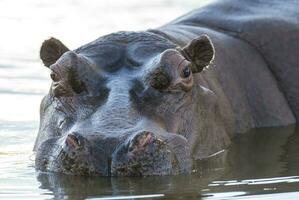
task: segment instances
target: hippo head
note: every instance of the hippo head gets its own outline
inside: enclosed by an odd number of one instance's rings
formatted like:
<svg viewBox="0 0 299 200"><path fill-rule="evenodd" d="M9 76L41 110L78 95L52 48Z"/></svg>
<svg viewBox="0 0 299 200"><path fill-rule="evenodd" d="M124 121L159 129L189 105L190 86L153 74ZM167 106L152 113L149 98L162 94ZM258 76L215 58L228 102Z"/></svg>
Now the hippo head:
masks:
<svg viewBox="0 0 299 200"><path fill-rule="evenodd" d="M42 101L40 111L40 127L35 146L36 156L36 168L43 171L50 171L80 175L123 176L167 175L190 172L192 167L192 154L198 146L204 135L200 136L204 121L202 107L198 101L213 101L211 97L215 96L211 91L195 83L195 74L200 72L212 61L214 54L214 48L208 36L204 35L192 41L184 47L179 47L170 41L156 34L148 32L119 32L102 37L73 51L64 46L59 40L52 38L44 42L41 48L40 56L45 65L49 67L52 84L49 92Z"/></svg>

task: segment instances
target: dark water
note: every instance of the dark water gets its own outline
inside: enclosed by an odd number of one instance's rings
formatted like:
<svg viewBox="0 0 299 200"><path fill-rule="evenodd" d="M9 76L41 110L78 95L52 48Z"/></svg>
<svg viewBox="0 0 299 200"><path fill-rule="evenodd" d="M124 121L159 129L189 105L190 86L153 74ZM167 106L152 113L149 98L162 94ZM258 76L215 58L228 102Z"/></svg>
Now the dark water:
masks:
<svg viewBox="0 0 299 200"><path fill-rule="evenodd" d="M158 177L109 178L91 177L64 176L57 174L41 174L37 175L37 179L40 184L39 188L44 190L44 194L60 199L68 198L73 199L136 199L140 198L145 199L231 199L266 199L270 198L299 199L299 129L293 126L281 128L267 128L254 130L244 135L237 137L229 149L207 160L199 162L198 165L202 168L190 175Z"/></svg>
<svg viewBox="0 0 299 200"><path fill-rule="evenodd" d="M199 167L198 170L190 175L169 176L161 177L120 177L115 177L111 178L105 177L91 177L69 176L51 173L43 173L35 172L33 165L33 158L20 155L19 159L15 159L17 155L5 155L10 159L5 160L5 156L2 151L0 154L1 161L0 194L0 199L283 199L299 199L299 128L294 126L289 127L256 129L246 134L238 136L233 142L230 148L206 160L202 160L197 163Z"/></svg>
<svg viewBox="0 0 299 200"><path fill-rule="evenodd" d="M236 138L230 149L219 153L212 158L198 163L199 169L191 175L186 175L166 177L126 178L92 178L39 173L34 171L34 154L32 150L38 127L38 113L40 100L48 91L50 84L49 72L47 68L43 67L38 58L39 47L42 41L51 36L56 36L72 49L92 40L102 35L121 30L138 30L157 27L192 9L196 8L209 0L200 1L190 0L183 1L175 0L158 0L144 1L132 0L120 1L114 0L106 1L88 0L90 1L74 0L55 1L51 0L25 0L21 1L13 0L0 0L0 7L0 123L0 199L119 199L256 199L299 199L299 131L295 126L280 128L274 128L256 130Z"/></svg>

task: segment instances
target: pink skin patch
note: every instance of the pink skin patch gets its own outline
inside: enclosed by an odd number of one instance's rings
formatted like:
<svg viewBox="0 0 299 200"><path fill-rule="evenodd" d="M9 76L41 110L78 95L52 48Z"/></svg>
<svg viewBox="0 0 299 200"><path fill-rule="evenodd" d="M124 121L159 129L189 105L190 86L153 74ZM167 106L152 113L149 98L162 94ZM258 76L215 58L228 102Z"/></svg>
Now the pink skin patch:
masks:
<svg viewBox="0 0 299 200"><path fill-rule="evenodd" d="M79 145L78 141L76 137L72 135L68 135L66 139L66 142L69 147L74 148L76 149L80 147L80 143Z"/></svg>
<svg viewBox="0 0 299 200"><path fill-rule="evenodd" d="M153 138L151 134L147 134L146 136L141 138L139 145L139 146L144 147L149 144L153 142Z"/></svg>
<svg viewBox="0 0 299 200"><path fill-rule="evenodd" d="M148 145L154 142L154 138L152 134L149 132L147 132L141 136L137 137L137 142L132 144L132 145L133 146L129 147L133 149L129 152L133 152L132 153L142 149L145 149L147 145Z"/></svg>

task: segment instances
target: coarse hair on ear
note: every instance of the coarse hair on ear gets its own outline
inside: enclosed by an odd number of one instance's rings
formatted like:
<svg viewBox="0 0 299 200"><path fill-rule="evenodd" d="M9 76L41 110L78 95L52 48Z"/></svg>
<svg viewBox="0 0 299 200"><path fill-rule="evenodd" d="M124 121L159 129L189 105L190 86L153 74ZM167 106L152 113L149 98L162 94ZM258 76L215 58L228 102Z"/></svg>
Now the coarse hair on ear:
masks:
<svg viewBox="0 0 299 200"><path fill-rule="evenodd" d="M192 73L196 73L200 72L213 61L215 53L214 45L213 44L210 38L206 35L202 35L194 39L184 47L180 50L183 56L193 64L192 67Z"/></svg>
<svg viewBox="0 0 299 200"><path fill-rule="evenodd" d="M55 38L51 37L50 39L44 41L40 49L40 57L44 64L44 65L48 67L56 62L61 56L61 55L70 50L61 42L61 41Z"/></svg>

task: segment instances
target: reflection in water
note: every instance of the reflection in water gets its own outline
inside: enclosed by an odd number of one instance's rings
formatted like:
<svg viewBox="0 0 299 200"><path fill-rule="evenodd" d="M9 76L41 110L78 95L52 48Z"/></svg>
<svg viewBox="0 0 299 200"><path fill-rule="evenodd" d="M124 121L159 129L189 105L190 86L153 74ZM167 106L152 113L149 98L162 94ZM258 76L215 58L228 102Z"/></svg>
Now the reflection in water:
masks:
<svg viewBox="0 0 299 200"><path fill-rule="evenodd" d="M279 128L266 128L253 130L246 134L238 136L234 141L229 149L222 153L212 158L198 162L198 168L197 172L190 175L186 175L159 177L146 177L142 178L138 177L88 177L72 176L50 173L39 173L37 179L41 184L40 188L48 190L52 192L55 198L60 199L68 197L71 199L101 198L114 196L114 199L121 199L156 198L160 198L163 194L163 199L186 198L191 199L208 198L230 199L233 197L243 198L249 195L255 195L254 198L270 197L262 195L276 194L276 198L279 192L279 197L291 198L299 194L291 191L296 191L299 186L299 149L298 145L299 135L299 129L294 126ZM152 196L143 196L145 195L154 195Z"/></svg>
<svg viewBox="0 0 299 200"><path fill-rule="evenodd" d="M68 196L72 199L74 198L81 199L96 197L127 196L152 195L162 195L166 198L172 199L177 196L193 198L193 197L198 199L201 195L200 190L206 187L209 182L209 178L204 178L196 174L185 176L182 175L178 176L154 177L114 177L110 178L98 177L79 177L54 174L38 174L38 180L42 183L41 188L51 190L56 198L60 198Z"/></svg>

